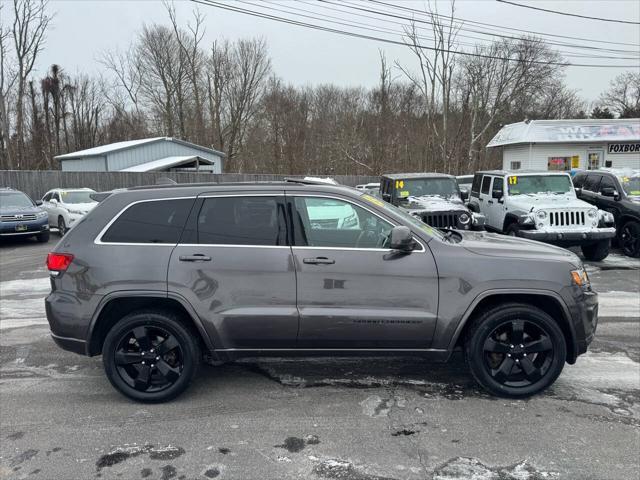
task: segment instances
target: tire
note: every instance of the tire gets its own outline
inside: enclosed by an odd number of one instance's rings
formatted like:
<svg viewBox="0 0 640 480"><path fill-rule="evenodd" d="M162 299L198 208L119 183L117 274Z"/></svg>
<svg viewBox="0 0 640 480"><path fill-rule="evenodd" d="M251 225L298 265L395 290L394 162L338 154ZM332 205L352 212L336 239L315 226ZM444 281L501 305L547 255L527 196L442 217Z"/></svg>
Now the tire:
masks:
<svg viewBox="0 0 640 480"><path fill-rule="evenodd" d="M580 246L585 259L592 261L600 261L604 259L608 256L610 248L610 240L609 239L605 240L601 240L594 244Z"/></svg>
<svg viewBox="0 0 640 480"><path fill-rule="evenodd" d="M519 225L516 223L511 223L507 228L505 232L507 235L517 237L520 230Z"/></svg>
<svg viewBox="0 0 640 480"><path fill-rule="evenodd" d="M42 232L36 235L37 241L41 243L45 243L49 242L50 238L50 232L48 231L44 231L46 232Z"/></svg>
<svg viewBox="0 0 640 480"><path fill-rule="evenodd" d="M508 303L496 307L483 314L474 321L467 335L465 345L465 355L469 369L479 385L494 395L515 398L531 396L542 391L551 385L559 376L566 360L567 350L564 335L555 320L545 312L531 305L515 303Z"/></svg>
<svg viewBox="0 0 640 480"><path fill-rule="evenodd" d="M66 223L63 217L59 215L58 220L58 232L61 237L64 236L67 231L67 228Z"/></svg>
<svg viewBox="0 0 640 480"><path fill-rule="evenodd" d="M183 324L181 316L171 311L161 310L140 310L127 315L115 324L107 334L102 349L105 373L112 385L124 395L139 402L156 403L167 401L176 397L185 391L195 376L201 359L200 349L197 334Z"/></svg>
<svg viewBox="0 0 640 480"><path fill-rule="evenodd" d="M632 257L640 257L640 222L630 220L625 223L620 230L618 236L619 240L619 244L625 255Z"/></svg>

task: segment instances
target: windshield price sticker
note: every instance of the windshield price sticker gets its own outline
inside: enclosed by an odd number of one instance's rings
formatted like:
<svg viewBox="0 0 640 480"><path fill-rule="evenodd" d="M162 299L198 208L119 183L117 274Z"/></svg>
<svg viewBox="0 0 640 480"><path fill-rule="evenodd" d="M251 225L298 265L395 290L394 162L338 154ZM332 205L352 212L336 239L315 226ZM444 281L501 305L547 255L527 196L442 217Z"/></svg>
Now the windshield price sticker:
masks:
<svg viewBox="0 0 640 480"><path fill-rule="evenodd" d="M401 198L407 198L410 194L410 192L408 191L401 191L398 193L398 197Z"/></svg>
<svg viewBox="0 0 640 480"><path fill-rule="evenodd" d="M517 185L518 181L518 177L516 176L512 176L508 177L508 184L511 185Z"/></svg>
<svg viewBox="0 0 640 480"><path fill-rule="evenodd" d="M404 181L402 180L396 180L395 185L396 189L404 188Z"/></svg>

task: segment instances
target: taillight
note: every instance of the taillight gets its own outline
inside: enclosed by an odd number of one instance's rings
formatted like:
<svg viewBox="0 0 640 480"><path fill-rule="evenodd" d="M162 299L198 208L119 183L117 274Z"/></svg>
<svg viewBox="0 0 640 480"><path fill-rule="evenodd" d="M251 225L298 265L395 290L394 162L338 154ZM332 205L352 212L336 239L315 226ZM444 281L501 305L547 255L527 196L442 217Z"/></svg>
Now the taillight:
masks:
<svg viewBox="0 0 640 480"><path fill-rule="evenodd" d="M47 266L48 270L58 272L64 272L72 262L74 258L73 254L63 253L49 253L47 257Z"/></svg>

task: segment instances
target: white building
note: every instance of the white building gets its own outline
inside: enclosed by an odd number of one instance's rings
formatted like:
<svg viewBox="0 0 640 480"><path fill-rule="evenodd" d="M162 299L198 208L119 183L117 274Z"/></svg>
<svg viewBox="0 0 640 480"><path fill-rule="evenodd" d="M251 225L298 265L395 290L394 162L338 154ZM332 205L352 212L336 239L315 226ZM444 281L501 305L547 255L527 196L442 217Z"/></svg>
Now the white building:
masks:
<svg viewBox="0 0 640 480"><path fill-rule="evenodd" d="M61 162L61 170L66 171L113 171L136 172L159 171L192 171L222 173L224 153L181 140L169 137L156 137L137 140L119 142L57 156L54 158Z"/></svg>
<svg viewBox="0 0 640 480"><path fill-rule="evenodd" d="M503 170L552 170L595 169L603 167L640 169L640 119L604 119L602 120L534 120L505 125L488 144L487 148L498 148L502 149Z"/></svg>

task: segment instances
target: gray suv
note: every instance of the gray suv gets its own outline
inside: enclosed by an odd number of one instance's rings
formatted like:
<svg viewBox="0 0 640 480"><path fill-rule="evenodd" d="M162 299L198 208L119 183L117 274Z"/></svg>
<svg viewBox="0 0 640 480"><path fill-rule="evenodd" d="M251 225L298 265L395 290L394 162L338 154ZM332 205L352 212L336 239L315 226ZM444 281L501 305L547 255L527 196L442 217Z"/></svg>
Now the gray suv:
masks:
<svg viewBox="0 0 640 480"><path fill-rule="evenodd" d="M47 260L53 290L46 299L46 310L54 341L64 349L91 356L102 354L106 375L117 390L138 401L155 402L171 399L187 389L202 359L226 361L248 356L271 355L419 355L446 362L456 349L463 349L471 372L480 385L496 395L525 397L552 385L566 362L573 364L593 339L597 321L597 299L579 257L567 250L524 239L506 237L484 232L439 231L376 197L346 187L284 182L256 184L200 184L141 187L103 194L102 202L61 239Z"/></svg>

